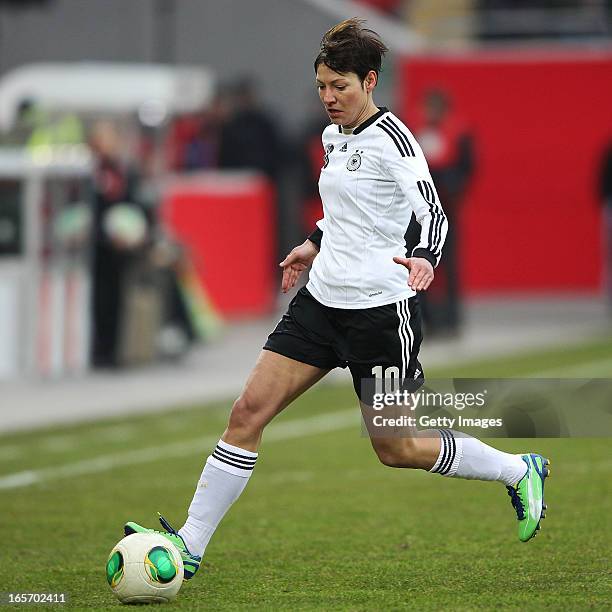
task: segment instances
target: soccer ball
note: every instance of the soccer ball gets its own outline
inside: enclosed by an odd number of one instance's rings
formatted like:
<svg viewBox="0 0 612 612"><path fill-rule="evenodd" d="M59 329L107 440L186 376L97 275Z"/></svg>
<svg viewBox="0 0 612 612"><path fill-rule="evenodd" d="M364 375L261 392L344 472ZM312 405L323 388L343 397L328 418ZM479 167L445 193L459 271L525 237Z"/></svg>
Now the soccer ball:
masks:
<svg viewBox="0 0 612 612"><path fill-rule="evenodd" d="M106 577L112 591L121 603L156 603L169 602L176 596L183 582L183 564L181 556L177 548L161 535L146 533L137 533L126 536L112 549L106 564Z"/></svg>

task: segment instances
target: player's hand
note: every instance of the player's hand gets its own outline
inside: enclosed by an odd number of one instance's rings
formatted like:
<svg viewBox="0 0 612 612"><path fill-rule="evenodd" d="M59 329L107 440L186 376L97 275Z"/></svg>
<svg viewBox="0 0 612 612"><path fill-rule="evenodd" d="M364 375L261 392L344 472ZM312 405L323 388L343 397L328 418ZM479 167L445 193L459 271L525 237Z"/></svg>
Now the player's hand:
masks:
<svg viewBox="0 0 612 612"><path fill-rule="evenodd" d="M434 278L434 270L432 264L425 258L414 257L408 258L394 257L393 261L398 264L405 266L410 271L408 282L409 287L416 291L426 290L430 285Z"/></svg>
<svg viewBox="0 0 612 612"><path fill-rule="evenodd" d="M287 293L290 289L294 287L301 273L309 267L318 253L318 250L314 243L307 239L304 243L294 248L279 265L283 268L283 272L281 288L283 293Z"/></svg>

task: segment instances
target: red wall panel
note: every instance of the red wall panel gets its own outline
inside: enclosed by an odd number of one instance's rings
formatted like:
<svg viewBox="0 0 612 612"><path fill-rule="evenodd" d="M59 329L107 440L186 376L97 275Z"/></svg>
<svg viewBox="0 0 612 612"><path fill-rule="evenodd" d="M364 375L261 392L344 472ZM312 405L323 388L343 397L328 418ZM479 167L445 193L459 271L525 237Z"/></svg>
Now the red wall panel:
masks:
<svg viewBox="0 0 612 612"><path fill-rule="evenodd" d="M274 192L269 182L262 177L211 173L176 179L165 192L162 204L162 215L165 224L188 250L200 279L215 307L227 317L239 317L266 314L274 307L281 275L274 258L276 239Z"/></svg>
<svg viewBox="0 0 612 612"><path fill-rule="evenodd" d="M459 225L461 269L465 290L470 293L488 293L502 291L593 291L599 290L601 273L600 215L601 205L597 196L597 175L604 147L612 138L612 53L561 54L540 52L422 56L403 60L397 110L409 126L421 104L423 93L434 86L448 92L458 113L470 127L476 143L476 174L466 198Z"/></svg>

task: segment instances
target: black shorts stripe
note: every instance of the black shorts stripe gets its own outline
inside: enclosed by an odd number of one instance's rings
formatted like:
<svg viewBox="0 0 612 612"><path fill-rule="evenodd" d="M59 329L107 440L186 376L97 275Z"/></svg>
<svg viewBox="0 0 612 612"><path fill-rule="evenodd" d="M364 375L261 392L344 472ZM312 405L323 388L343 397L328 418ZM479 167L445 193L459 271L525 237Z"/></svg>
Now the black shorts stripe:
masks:
<svg viewBox="0 0 612 612"><path fill-rule="evenodd" d="M406 146L408 155L414 157L415 155L414 150L407 135L389 116L382 120L392 129L393 129L398 136Z"/></svg>
<svg viewBox="0 0 612 612"><path fill-rule="evenodd" d="M402 147L397 139L390 130L390 129L380 123L376 125L385 131L390 137L393 141L401 156L405 158L406 155Z"/></svg>
<svg viewBox="0 0 612 612"><path fill-rule="evenodd" d="M405 378L406 372L406 349L407 339L405 334L404 325L404 319L402 311L400 306L402 302L397 302L396 307L398 319L398 336L400 341L402 357L402 366L401 375L402 379Z"/></svg>
<svg viewBox="0 0 612 612"><path fill-rule="evenodd" d="M408 299L402 302L402 307L404 311L405 315L406 323L406 332L408 336L408 342L406 358L406 367L407 375L409 374L410 366L410 361L413 350L414 336L413 331L411 327L411 316Z"/></svg>
<svg viewBox="0 0 612 612"><path fill-rule="evenodd" d="M397 309L399 320L399 326L398 330L400 337L402 352L402 375L401 373L402 380L405 379L408 374L410 362L410 356L412 352L412 340L410 324L410 312L408 306L407 300L397 302Z"/></svg>
<svg viewBox="0 0 612 612"><path fill-rule="evenodd" d="M419 339L420 329L419 319L411 314L409 322L409 332L411 336L411 352L409 356L410 360L409 365L409 373L413 378L418 368L420 371L420 365L414 353L418 354L418 349L420 345ZM407 302L407 308L410 313L411 303L409 299Z"/></svg>
<svg viewBox="0 0 612 612"><path fill-rule="evenodd" d="M230 460L224 457L218 453L216 449L212 452L212 457L222 462L237 468L250 471L254 469L254 465L244 465L234 460Z"/></svg>

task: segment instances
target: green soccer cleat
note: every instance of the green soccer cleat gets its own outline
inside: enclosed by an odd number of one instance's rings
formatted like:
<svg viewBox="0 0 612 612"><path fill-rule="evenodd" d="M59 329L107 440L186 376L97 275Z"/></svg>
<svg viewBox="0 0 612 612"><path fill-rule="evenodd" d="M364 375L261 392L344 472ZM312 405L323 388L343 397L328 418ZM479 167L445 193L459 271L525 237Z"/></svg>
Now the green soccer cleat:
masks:
<svg viewBox="0 0 612 612"><path fill-rule="evenodd" d="M170 525L162 515L158 513L160 522L165 531L162 531L146 528L134 522L129 522L125 524L124 529L125 536L137 533L152 533L161 535L174 544L179 551L183 560L184 570L184 580L190 580L198 570L201 562L201 557L193 555L189 552L183 538Z"/></svg>
<svg viewBox="0 0 612 612"><path fill-rule="evenodd" d="M526 542L536 535L540 527L540 522L545 516L546 505L544 501L544 482L550 472L550 461L536 453L521 455L528 467L527 472L515 487L507 486L508 494L511 498L512 504L516 512L519 523L518 535L521 541Z"/></svg>

